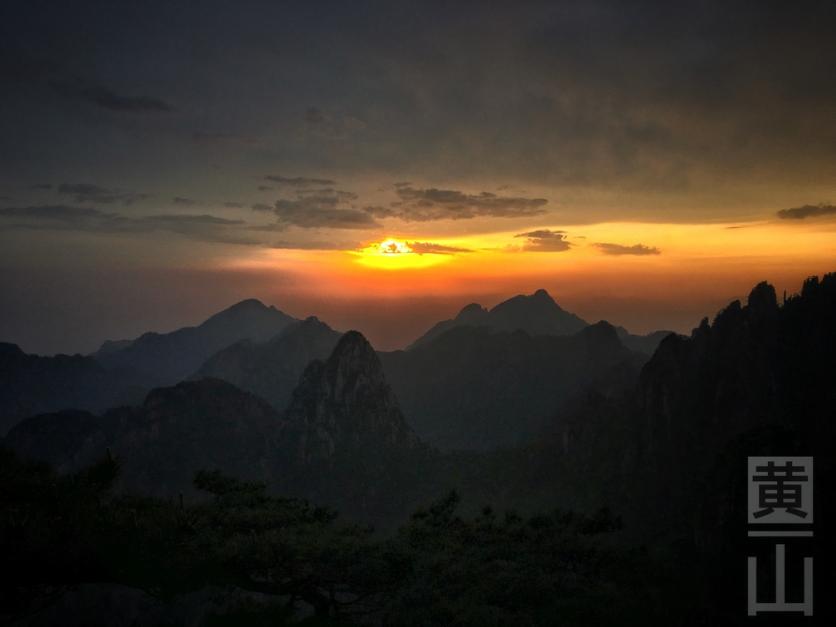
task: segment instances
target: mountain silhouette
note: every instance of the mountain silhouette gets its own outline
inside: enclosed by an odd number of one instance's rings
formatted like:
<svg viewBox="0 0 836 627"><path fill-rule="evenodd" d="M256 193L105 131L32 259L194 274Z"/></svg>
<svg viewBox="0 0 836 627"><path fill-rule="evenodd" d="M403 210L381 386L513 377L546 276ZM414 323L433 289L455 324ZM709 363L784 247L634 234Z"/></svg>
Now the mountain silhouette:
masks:
<svg viewBox="0 0 836 627"><path fill-rule="evenodd" d="M437 337L451 329L463 326L472 326L485 327L498 331L509 331L522 330L532 335L569 335L581 329L588 324L577 316L562 309L544 289L540 289L530 295L518 295L500 303L489 311L476 303L465 306L454 319L439 322L411 344L409 348L417 347Z"/></svg>
<svg viewBox="0 0 836 627"><path fill-rule="evenodd" d="M96 413L115 406L140 404L150 389L179 382L195 372L207 358L222 349L241 340L261 341L271 338L296 321L285 314L254 299L248 299L216 314L198 326L184 328L165 334L147 333L134 340L107 341L93 356L72 355L40 356L26 354L13 344L0 343L0 433L4 433L19 420L32 415L70 409L86 410Z"/></svg>
<svg viewBox="0 0 836 627"><path fill-rule="evenodd" d="M248 299L240 302L212 316L200 325L193 327L185 327L169 333L149 332L129 342L106 343L94 356L106 367L113 370L125 370L138 373L152 385L169 385L189 377L214 353L241 340L265 341L279 333L296 320L272 306L267 306L255 299Z"/></svg>

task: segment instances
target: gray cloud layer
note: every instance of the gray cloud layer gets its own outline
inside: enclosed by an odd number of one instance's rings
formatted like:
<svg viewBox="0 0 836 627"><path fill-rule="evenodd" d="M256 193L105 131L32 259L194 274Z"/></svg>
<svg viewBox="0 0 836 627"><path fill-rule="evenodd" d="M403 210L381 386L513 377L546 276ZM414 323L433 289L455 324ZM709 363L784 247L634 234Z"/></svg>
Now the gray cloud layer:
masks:
<svg viewBox="0 0 836 627"><path fill-rule="evenodd" d="M262 212L270 211L277 217L277 227L295 226L303 228L368 229L383 226L367 212L353 208L347 204L353 195L346 196L340 192L329 188L311 193L297 192L296 197L291 199L278 199L272 207L259 203L252 206L253 210Z"/></svg>
<svg viewBox="0 0 836 627"><path fill-rule="evenodd" d="M399 200L387 207L369 206L363 210L378 218L396 217L406 221L417 221L422 222L449 219L453 220L470 219L481 217L502 217L513 218L533 216L545 213L546 199L502 196L487 192L471 194L456 190L431 188L425 189L417 189L408 184L398 184L395 190Z"/></svg>
<svg viewBox="0 0 836 627"><path fill-rule="evenodd" d="M147 233L157 231L175 233L195 240L248 245L259 245L259 241L241 236L236 232L245 225L244 220L231 220L210 215L164 214L131 217L113 212L105 212L92 208L63 205L38 205L21 207L9 207L0 209L1 228L5 230L58 230L97 233Z"/></svg>

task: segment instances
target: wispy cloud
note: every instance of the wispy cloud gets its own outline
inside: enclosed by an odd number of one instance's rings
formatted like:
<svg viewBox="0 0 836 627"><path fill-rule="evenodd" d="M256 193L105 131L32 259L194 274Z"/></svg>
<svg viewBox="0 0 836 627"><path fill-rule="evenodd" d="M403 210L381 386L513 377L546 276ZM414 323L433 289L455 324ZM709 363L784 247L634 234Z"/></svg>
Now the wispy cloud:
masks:
<svg viewBox="0 0 836 627"><path fill-rule="evenodd" d="M536 252L562 252L570 249L571 245L567 240L566 232L561 230L539 229L515 235L515 238L526 238L527 242L523 245L522 250Z"/></svg>
<svg viewBox="0 0 836 627"><path fill-rule="evenodd" d="M594 243L593 245L606 255L658 255L662 253L658 248L648 246L641 244L637 244L630 246L612 243Z"/></svg>
<svg viewBox="0 0 836 627"><path fill-rule="evenodd" d="M437 254L450 255L460 253L474 252L470 249L445 245L429 242L407 241L406 244L411 250L413 252L420 255L427 254Z"/></svg>
<svg viewBox="0 0 836 627"><path fill-rule="evenodd" d="M282 186L295 187L318 186L331 186L335 184L335 181L327 178L305 177L298 176L294 177L290 177L278 175L266 175L264 179ZM269 187L264 188L269 189Z"/></svg>
<svg viewBox="0 0 836 627"><path fill-rule="evenodd" d="M91 183L63 183L57 187L57 193L72 196L75 202L84 203L89 202L99 204L121 203L125 205L148 198L148 194L123 190L107 188Z"/></svg>
<svg viewBox="0 0 836 627"><path fill-rule="evenodd" d="M107 86L77 77L52 81L52 87L61 94L83 100L102 108L116 112L139 113L164 113L173 111L174 107L168 103L156 97L119 94Z"/></svg>

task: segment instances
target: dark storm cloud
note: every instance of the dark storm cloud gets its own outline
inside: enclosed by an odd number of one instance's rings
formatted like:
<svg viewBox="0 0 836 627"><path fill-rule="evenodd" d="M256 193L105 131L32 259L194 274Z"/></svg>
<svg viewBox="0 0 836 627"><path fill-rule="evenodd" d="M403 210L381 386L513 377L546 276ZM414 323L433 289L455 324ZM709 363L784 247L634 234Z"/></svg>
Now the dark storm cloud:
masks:
<svg viewBox="0 0 836 627"><path fill-rule="evenodd" d="M271 186L263 185L259 185L257 188L258 191L269 191L275 189Z"/></svg>
<svg viewBox="0 0 836 627"><path fill-rule="evenodd" d="M256 203L251 205L251 209L258 212L269 212L273 210L273 206L265 203Z"/></svg>
<svg viewBox="0 0 836 627"><path fill-rule="evenodd" d="M186 197L178 196L172 197L172 203L177 205L186 206L190 206L196 204L196 201L190 198Z"/></svg>
<svg viewBox="0 0 836 627"><path fill-rule="evenodd" d="M75 201L81 203L90 202L99 204L120 203L128 205L134 202L148 198L148 194L134 192L115 189L111 189L88 183L62 183L56 191L60 194L71 195Z"/></svg>
<svg viewBox="0 0 836 627"><path fill-rule="evenodd" d="M570 249L571 245L567 240L565 231L557 230L540 229L532 231L518 234L514 238L527 238L527 243L523 245L522 250L536 252L562 252Z"/></svg>
<svg viewBox="0 0 836 627"><path fill-rule="evenodd" d="M34 184L30 186L30 189L37 190L49 190L53 188L53 184L42 183L40 184Z"/></svg>
<svg viewBox="0 0 836 627"><path fill-rule="evenodd" d="M658 255L662 252L656 247L651 247L641 244L637 244L630 246L611 243L594 243L593 245L606 255L636 255L640 256L647 255Z"/></svg>
<svg viewBox="0 0 836 627"><path fill-rule="evenodd" d="M244 207L244 204L240 202L228 201L223 203L223 206L226 208L238 209Z"/></svg>
<svg viewBox="0 0 836 627"><path fill-rule="evenodd" d="M836 215L836 206L822 203L817 205L805 205L798 207L781 210L777 212L777 216L782 219L789 219L802 220L802 219Z"/></svg>
<svg viewBox="0 0 836 627"><path fill-rule="evenodd" d="M323 178L295 177L287 177L279 175L269 175L264 177L264 179L283 186L294 187L319 186L331 186L335 184L334 180Z"/></svg>
<svg viewBox="0 0 836 627"><path fill-rule="evenodd" d="M450 255L460 253L465 253L472 252L472 249L450 246L429 242L408 241L406 244L413 252L420 255L427 254L437 254Z"/></svg>
<svg viewBox="0 0 836 627"><path fill-rule="evenodd" d="M237 233L245 226L244 220L233 220L210 215L164 214L141 216L126 216L118 213L102 211L94 208L63 205L38 205L34 206L0 208L0 230L53 230L111 234L120 233L148 233L157 231L175 233L194 240L249 245L259 245L259 241L241 236Z"/></svg>
<svg viewBox="0 0 836 627"><path fill-rule="evenodd" d="M429 221L449 219L456 220L483 217L502 217L515 218L539 215L545 213L545 206L548 201L544 198L532 198L501 196L488 192L470 194L455 190L433 188L417 189L407 185L396 187L396 194L400 200L387 209L376 207L369 207L365 209L369 214L381 217L395 217L408 221Z"/></svg>

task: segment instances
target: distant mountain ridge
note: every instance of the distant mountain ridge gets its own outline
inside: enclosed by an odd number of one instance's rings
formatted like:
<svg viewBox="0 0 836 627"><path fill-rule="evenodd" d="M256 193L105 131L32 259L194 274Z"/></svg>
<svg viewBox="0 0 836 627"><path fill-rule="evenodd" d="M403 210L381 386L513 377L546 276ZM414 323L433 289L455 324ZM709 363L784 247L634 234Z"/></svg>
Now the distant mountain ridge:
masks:
<svg viewBox="0 0 836 627"><path fill-rule="evenodd" d="M200 325L182 328L169 333L146 333L133 340L108 341L93 355L66 355L44 356L26 354L15 344L0 343L0 433L4 433L19 420L35 414L71 409L99 412L115 406L139 404L151 388L175 384L193 374L211 355L241 340L261 341L274 337L297 320L254 299L240 302L210 317Z"/></svg>
<svg viewBox="0 0 836 627"><path fill-rule="evenodd" d="M106 342L94 356L107 368L117 370L129 370L140 374L154 385L168 385L183 380L195 372L205 360L218 351L240 340L264 341L276 335L297 320L272 306L267 306L256 299L246 299L212 316L198 326L186 327L167 333L148 332L133 341Z"/></svg>
<svg viewBox="0 0 836 627"><path fill-rule="evenodd" d="M545 335L561 336L574 334L590 324L578 316L561 308L545 289L539 289L530 295L518 295L504 301L489 310L477 303L472 303L462 308L455 318L438 322L425 333L408 346L406 350L413 349L434 339L452 329L465 326L474 327L483 327L496 331L524 331L532 336ZM649 355L653 353L661 340L672 331L661 330L644 335L633 335L621 326L615 328L623 344L633 350Z"/></svg>
<svg viewBox="0 0 836 627"><path fill-rule="evenodd" d="M544 289L540 289L530 295L518 295L500 303L489 310L476 303L465 306L454 319L439 322L411 344L408 349L419 346L454 328L465 326L485 327L498 331L508 331L523 330L532 335L568 335L576 332L589 324L577 316L562 309Z"/></svg>

